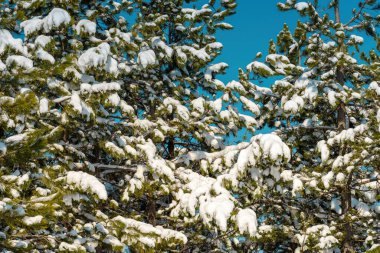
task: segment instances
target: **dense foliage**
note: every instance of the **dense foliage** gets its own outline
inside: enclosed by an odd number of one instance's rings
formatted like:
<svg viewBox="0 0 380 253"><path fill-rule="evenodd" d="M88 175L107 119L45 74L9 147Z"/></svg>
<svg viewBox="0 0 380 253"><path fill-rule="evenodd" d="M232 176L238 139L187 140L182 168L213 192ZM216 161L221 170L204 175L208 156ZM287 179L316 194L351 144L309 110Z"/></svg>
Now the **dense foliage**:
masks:
<svg viewBox="0 0 380 253"><path fill-rule="evenodd" d="M229 66L215 61L223 46L215 37L216 31L233 28L224 19L236 12L235 0L129 0L118 1L36 0L14 1L5 0L0 2L0 245L2 252L159 252L246 252L261 250L268 252L364 252L379 245L380 86L379 58L375 50L367 53L359 51L364 39L354 32L366 32L377 41L376 29L379 19L366 10L378 8L376 1L366 0L348 23L340 22L339 0L332 1L323 15L317 1L313 4L291 0L278 4L281 11L296 10L304 17L293 33L285 26L271 46L264 63L255 60L239 73L239 80L225 84L216 78ZM253 136L250 141L226 147L226 140L246 128ZM267 78L277 81L268 89L251 83L252 79ZM256 130L269 127L274 131L269 134L254 134Z"/></svg>

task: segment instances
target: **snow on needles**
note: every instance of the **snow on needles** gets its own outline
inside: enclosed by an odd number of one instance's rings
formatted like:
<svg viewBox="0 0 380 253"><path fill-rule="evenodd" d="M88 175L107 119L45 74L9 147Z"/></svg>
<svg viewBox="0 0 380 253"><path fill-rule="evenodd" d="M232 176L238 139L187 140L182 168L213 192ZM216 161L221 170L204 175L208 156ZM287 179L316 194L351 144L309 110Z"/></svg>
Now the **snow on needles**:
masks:
<svg viewBox="0 0 380 253"><path fill-rule="evenodd" d="M156 56L153 50L149 49L141 51L138 55L138 63L144 67L142 68L147 68L148 66L155 65L156 63Z"/></svg>
<svg viewBox="0 0 380 253"><path fill-rule="evenodd" d="M199 210L199 214L205 223L211 226L215 223L221 231L227 231L227 222L234 208L234 203L232 195L223 187L221 187L221 183L215 179L210 177L205 177L188 169L182 168L183 167L177 169L177 174L184 183L184 188L179 190L176 194L176 198L178 201L176 205L171 212L171 216L178 217L183 212L187 212L195 216L197 208ZM211 194L212 191L216 194Z"/></svg>
<svg viewBox="0 0 380 253"><path fill-rule="evenodd" d="M36 215L38 216L30 217L25 216L23 219L23 223L28 226L31 226L36 224L40 224L42 221L43 217L40 215Z"/></svg>
<svg viewBox="0 0 380 253"><path fill-rule="evenodd" d="M110 47L108 43L102 43L96 47L95 47L89 49L80 56L78 60L78 65L83 72L90 68L104 67L107 63L108 57L110 54Z"/></svg>
<svg viewBox="0 0 380 253"><path fill-rule="evenodd" d="M275 161L283 157L288 161L290 160L291 154L289 147L284 143L282 141L280 137L274 134L267 134L261 135L261 134L255 137L255 139L259 141L261 147L264 155L271 158L274 162Z"/></svg>
<svg viewBox="0 0 380 253"><path fill-rule="evenodd" d="M240 96L240 99L241 101L248 110L256 115L260 115L260 109L258 105L250 100L243 96Z"/></svg>
<svg viewBox="0 0 380 253"><path fill-rule="evenodd" d="M56 63L55 62L55 60L53 56L44 50L40 48L36 53L37 58L43 61L46 61L52 64Z"/></svg>
<svg viewBox="0 0 380 253"><path fill-rule="evenodd" d="M6 69L6 65L0 60L0 71L4 71Z"/></svg>
<svg viewBox="0 0 380 253"><path fill-rule="evenodd" d="M86 192L88 191L89 192L98 196L99 199L106 200L108 196L107 193L105 186L95 177L91 175L84 172L78 171L69 171L66 176L66 180L68 184L71 184L80 189Z"/></svg>
<svg viewBox="0 0 380 253"><path fill-rule="evenodd" d="M183 162L187 164L191 161L195 161L204 159L209 160L213 160L217 158L222 157L229 153L237 150L240 151L246 149L251 149L250 151L254 157L263 158L268 158L274 161L280 162L281 160L290 161L291 153L289 147L282 141L280 137L274 134L260 134L251 138L250 143L243 142L237 145L233 146L226 147L223 151L213 153L209 153L204 151L192 151L179 157L176 161L178 163ZM244 158L248 161L248 157Z"/></svg>
<svg viewBox="0 0 380 253"><path fill-rule="evenodd" d="M44 35L39 35L35 40L35 44L40 46L43 47L44 47L52 41L52 37Z"/></svg>
<svg viewBox="0 0 380 253"><path fill-rule="evenodd" d="M82 83L80 87L81 94L82 92L83 94L90 93L104 93L112 91L117 91L121 89L120 83L114 82L106 83L108 82L101 82L103 83L90 84L86 83Z"/></svg>
<svg viewBox="0 0 380 253"><path fill-rule="evenodd" d="M6 63L7 67L9 67L13 65L14 64L18 67L22 68L26 70L32 69L33 67L33 61L23 56L17 55L12 55L7 58Z"/></svg>
<svg viewBox="0 0 380 253"><path fill-rule="evenodd" d="M333 235L332 236L334 228L330 228L329 226L322 224L317 224L319 225L312 226L307 228L305 232L301 235L302 234L296 234L295 236L297 239L300 245L304 250L308 250L308 247L306 243L311 237L318 241L318 245L317 243L318 248L323 250L319 252L332 252L332 248L339 242Z"/></svg>
<svg viewBox="0 0 380 253"><path fill-rule="evenodd" d="M228 222L232 215L235 208L235 202L234 198L231 194L224 186L224 182L230 182L232 186L238 186L238 177L261 162L263 163L268 162L278 164L282 162L288 162L291 155L289 147L276 135L272 134L264 134L253 137L250 143L241 143L237 145L227 147L223 150L218 152L210 153L199 151L193 151L183 155L175 162L188 164L192 161L196 161L203 160L210 164L219 160L223 159L226 164L227 168L225 172L216 178L202 176L189 170L182 168L177 169L176 173L184 184L184 188L179 191L176 195L177 203L173 209L171 215L177 216L182 212L188 212L194 216L198 208L199 214L205 223L209 225L216 224L220 230L226 231ZM241 233L246 233L252 236L256 234L257 226L256 216L253 210L246 209L240 210L235 218L238 226ZM273 167L270 172L276 180L280 180L280 172L278 168ZM259 181L253 174L252 179ZM231 160L237 158L235 162Z"/></svg>
<svg viewBox="0 0 380 253"><path fill-rule="evenodd" d="M166 229L160 226L155 227L149 224L120 216L118 216L112 219L113 222L118 223L122 230L120 231L124 234L121 241L125 241L133 239L136 240L136 239L141 243L146 245L149 247L153 248L163 240L167 241L171 241L180 242L185 244L187 241L187 237L183 233L175 231L176 230ZM142 236L136 236L136 231L140 232Z"/></svg>
<svg viewBox="0 0 380 253"><path fill-rule="evenodd" d="M308 8L309 6L309 4L305 2L300 2L295 4L295 8L299 11L302 11Z"/></svg>
<svg viewBox="0 0 380 253"><path fill-rule="evenodd" d="M24 30L25 35L28 36L38 31L42 30L46 33L48 33L54 29L60 28L63 25L68 25L72 19L67 11L60 8L54 8L46 17L42 19L36 18L24 21L20 24L21 28L25 29Z"/></svg>
<svg viewBox="0 0 380 253"><path fill-rule="evenodd" d="M79 35L82 32L90 35L94 35L96 32L96 23L89 20L80 20L77 24L75 28L76 31Z"/></svg>
<svg viewBox="0 0 380 253"><path fill-rule="evenodd" d="M49 100L46 98L42 98L40 101L39 108L39 112L42 113L47 113L49 110Z"/></svg>
<svg viewBox="0 0 380 253"><path fill-rule="evenodd" d="M9 47L21 53L26 53L26 48L24 48L23 43L21 39L14 39L10 32L9 31L4 29L0 29L0 55L3 54L7 47Z"/></svg>
<svg viewBox="0 0 380 253"><path fill-rule="evenodd" d="M254 71L255 73L259 73L263 75L264 76L270 76L274 74L275 72L269 67L263 63L256 61L254 61L246 66L247 71Z"/></svg>
<svg viewBox="0 0 380 253"><path fill-rule="evenodd" d="M244 209L240 210L238 214L236 215L237 225L239 229L239 232L243 234L247 233L251 236L255 236L257 232L257 226L258 226L257 222L256 213L251 209L246 208L248 209Z"/></svg>
<svg viewBox="0 0 380 253"><path fill-rule="evenodd" d="M62 9L58 8L54 8L48 15L44 20L44 27L45 31L50 31L54 28L58 28L59 27L63 24L69 24L71 20L71 18L68 12Z"/></svg>

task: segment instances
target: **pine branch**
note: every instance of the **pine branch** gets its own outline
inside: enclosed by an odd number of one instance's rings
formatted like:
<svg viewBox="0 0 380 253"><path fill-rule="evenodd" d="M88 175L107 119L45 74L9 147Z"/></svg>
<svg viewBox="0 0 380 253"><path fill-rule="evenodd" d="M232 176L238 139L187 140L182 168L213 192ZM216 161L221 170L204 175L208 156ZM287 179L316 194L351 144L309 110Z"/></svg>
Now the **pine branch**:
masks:
<svg viewBox="0 0 380 253"><path fill-rule="evenodd" d="M352 23L353 22L360 17L360 15L364 9L367 4L367 1L364 1L366 2L362 3L360 8L358 12L343 26L346 27Z"/></svg>
<svg viewBox="0 0 380 253"><path fill-rule="evenodd" d="M63 96L65 97L61 97L53 100L52 102L55 103L61 103L70 99L71 99L71 96Z"/></svg>
<svg viewBox="0 0 380 253"><path fill-rule="evenodd" d="M359 182L353 185L361 185L373 182L380 182L380 175L378 175L378 176L374 178L366 179L359 180Z"/></svg>
<svg viewBox="0 0 380 253"><path fill-rule="evenodd" d="M116 165L111 165L96 163L97 164L92 164L94 167L103 170L114 170L119 171L136 172L137 170L137 168L135 167L131 167Z"/></svg>
<svg viewBox="0 0 380 253"><path fill-rule="evenodd" d="M282 130L289 131L301 129L322 130L337 130L337 128L336 127L328 126L295 126L293 127L289 127L277 130L280 131Z"/></svg>

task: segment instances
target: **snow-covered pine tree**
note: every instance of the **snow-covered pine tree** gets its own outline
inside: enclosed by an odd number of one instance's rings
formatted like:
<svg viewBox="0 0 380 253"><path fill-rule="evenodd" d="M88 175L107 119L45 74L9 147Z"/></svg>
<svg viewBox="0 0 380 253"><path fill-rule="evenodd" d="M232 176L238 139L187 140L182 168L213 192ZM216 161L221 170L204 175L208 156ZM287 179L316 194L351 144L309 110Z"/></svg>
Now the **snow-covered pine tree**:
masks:
<svg viewBox="0 0 380 253"><path fill-rule="evenodd" d="M191 6L191 0L77 1L36 0L6 1L0 2L0 197L0 245L3 250L39 252L88 252L121 251L127 246L134 252L154 252L162 250L189 250L197 248L212 249L220 242L211 224L215 221L224 232L233 207L227 206L228 215L222 215L225 201L232 204L233 196L224 188L209 190L215 179L200 175L202 170L206 173L205 159L202 165L186 163L183 155L189 150L204 153L223 149L224 137L243 127L253 129L257 122L251 117L239 114L233 106L227 104L231 97L216 98L220 92L235 90L239 92L241 86L235 81L226 86L214 77L226 69L226 63L211 64L223 47L214 37L216 30L233 28L224 19L235 12L235 0L210 1L202 6Z"/></svg>
<svg viewBox="0 0 380 253"><path fill-rule="evenodd" d="M240 232L245 232L246 236L237 238L230 247L244 252L261 250L268 252L362 252L370 251L378 252L380 240L379 220L380 216L379 202L380 96L379 80L380 76L379 57L376 48L367 53L359 48L365 41L359 34L367 34L366 39L379 43L375 29L379 24L379 18L373 16L375 10L379 8L374 0L358 1L359 9L353 11L351 20L340 20L340 0L335 0L324 6L319 0L312 3L289 0L278 4L280 11L295 10L305 17L298 22L293 34L286 25L277 38L277 43L272 41L264 63L256 60L247 66L247 72L240 70L240 82L235 84L243 91L234 99L240 99L244 106L255 114L259 126L273 129L272 134L254 136L250 142L229 147L222 152L206 154L213 168L222 171L217 179L234 194L236 206L243 208L235 217L236 225ZM251 79L268 78L275 83L268 88L252 84ZM231 238L235 236L230 226ZM196 161L200 156L193 156ZM193 158L188 154L187 159Z"/></svg>

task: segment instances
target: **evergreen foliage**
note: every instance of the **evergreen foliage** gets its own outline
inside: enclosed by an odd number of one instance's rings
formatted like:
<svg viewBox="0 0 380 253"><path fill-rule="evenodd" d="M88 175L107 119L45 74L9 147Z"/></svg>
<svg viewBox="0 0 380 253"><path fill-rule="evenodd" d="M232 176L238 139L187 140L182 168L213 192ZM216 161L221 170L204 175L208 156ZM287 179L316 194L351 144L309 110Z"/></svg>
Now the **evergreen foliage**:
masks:
<svg viewBox="0 0 380 253"><path fill-rule="evenodd" d="M331 1L329 7L292 0L277 4L281 11L295 10L304 16L293 32L285 25L275 41L271 41L265 62L260 61L261 53L243 70L239 70L239 80L225 84L216 78L226 70L228 64L214 62L224 46L215 37L216 31L233 28L224 20L235 12L236 0L211 0L202 6L195 0L125 0L121 1L89 0L31 0L15 1L5 0L0 2L0 244L3 252L124 252L127 248L132 252L313 252L362 252L379 250L380 86L379 57L375 49L368 53L361 51L364 39L356 34L365 32L379 44L376 31L380 19L374 15L377 1L365 0L353 14L352 19L344 23L340 20L339 0ZM254 136L248 141L226 147L226 139L244 129ZM251 81L262 78L277 80L268 88L258 86ZM266 126L274 131L269 134L252 134Z"/></svg>
<svg viewBox="0 0 380 253"><path fill-rule="evenodd" d="M286 24L278 35L276 42L272 41L264 63L257 60L247 66L246 71L240 70L240 82L248 92L243 98L260 105L260 115L255 119L264 127L270 127L291 150L291 158L284 164L251 169L251 178L242 180L247 187L240 195L245 205L253 205L259 220L258 235L250 242L251 249L260 249L267 252L365 252L370 249L379 250L379 214L379 160L379 119L380 108L379 99L380 91L379 87L380 69L378 52L375 48L369 52L362 51L360 47L364 42L364 38L358 35L367 33L366 39L376 41L378 50L380 46L375 27L379 26L379 19L375 12L376 1L360 1L358 10L354 10L350 21L342 21L340 17L340 0L331 1L329 7L317 2L309 3L290 0L277 5L281 11L295 10L303 17L292 33ZM260 87L250 82L263 77L270 77L275 80L269 89Z"/></svg>

